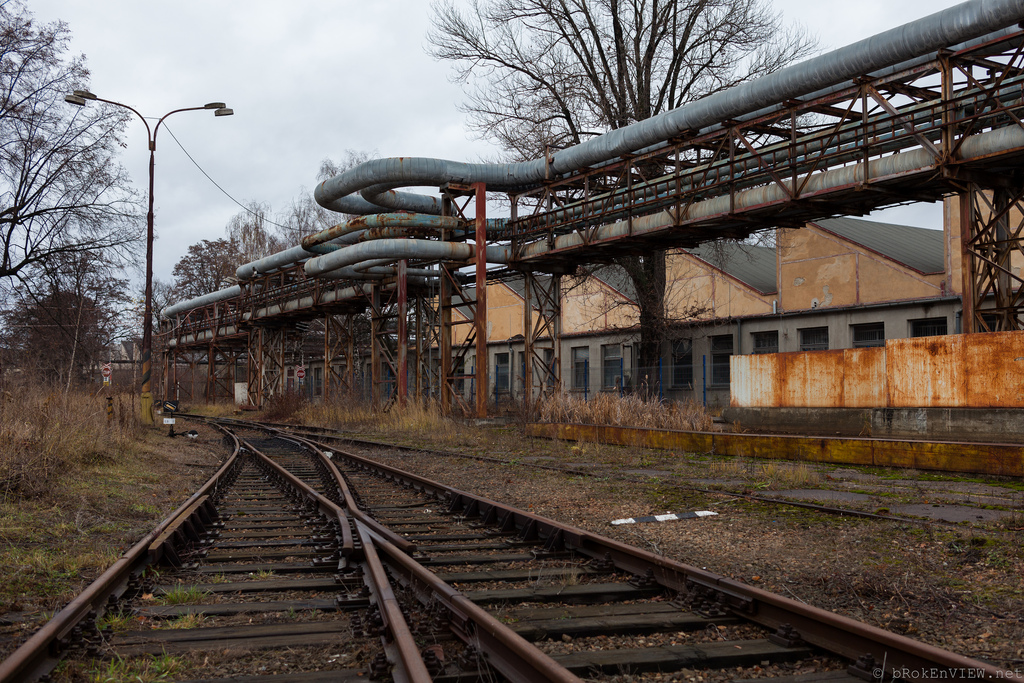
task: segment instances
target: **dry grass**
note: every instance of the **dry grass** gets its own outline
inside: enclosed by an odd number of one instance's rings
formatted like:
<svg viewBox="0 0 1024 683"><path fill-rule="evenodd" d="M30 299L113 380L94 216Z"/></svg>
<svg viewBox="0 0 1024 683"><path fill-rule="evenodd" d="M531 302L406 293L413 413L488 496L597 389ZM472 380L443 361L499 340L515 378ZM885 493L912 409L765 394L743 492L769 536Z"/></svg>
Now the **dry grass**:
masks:
<svg viewBox="0 0 1024 683"><path fill-rule="evenodd" d="M594 395L589 401L573 395L556 395L545 401L539 409L542 422L611 425L658 429L671 429L691 431L703 431L711 429L712 419L703 406L693 402L680 402L664 403L656 401L646 401L636 395L621 396L603 393Z"/></svg>
<svg viewBox="0 0 1024 683"><path fill-rule="evenodd" d="M429 437L434 444L451 444L457 442L460 432L464 431L463 425L457 421L443 416L436 401L426 404L411 402L403 407L393 406L386 412L373 410L369 405L348 401L340 401L324 404L306 404L294 416L302 424L312 424L342 430L356 430L366 433L391 436L420 437Z"/></svg>
<svg viewBox="0 0 1024 683"><path fill-rule="evenodd" d="M23 634L42 623L44 612L57 608L106 568L159 519L184 500L208 474L207 469L184 466L219 461L220 441L167 439L166 428L144 428L138 422L138 397L134 394L114 395L114 419L108 422L105 396L26 387L10 387L0 398L0 492L0 612L26 612ZM13 636L0 644L1 658L19 641Z"/></svg>
<svg viewBox="0 0 1024 683"><path fill-rule="evenodd" d="M131 454L140 435L137 401L133 395L124 394L114 395L114 419L108 422L105 397L81 392L64 392L37 387L13 387L0 396L0 488L4 501L43 496L52 488L56 480L73 476L78 469Z"/></svg>
<svg viewBox="0 0 1024 683"><path fill-rule="evenodd" d="M715 478L732 479L737 478L750 482L756 489L811 488L819 486L823 480L822 474L815 466L805 463L798 463L783 461L760 461L732 458L727 460L714 461L707 464L706 474Z"/></svg>
<svg viewBox="0 0 1024 683"><path fill-rule="evenodd" d="M301 412L309 403L304 394L292 391L288 391L274 396L270 399L261 414L261 419L266 421L275 422L288 421L294 418L296 414Z"/></svg>

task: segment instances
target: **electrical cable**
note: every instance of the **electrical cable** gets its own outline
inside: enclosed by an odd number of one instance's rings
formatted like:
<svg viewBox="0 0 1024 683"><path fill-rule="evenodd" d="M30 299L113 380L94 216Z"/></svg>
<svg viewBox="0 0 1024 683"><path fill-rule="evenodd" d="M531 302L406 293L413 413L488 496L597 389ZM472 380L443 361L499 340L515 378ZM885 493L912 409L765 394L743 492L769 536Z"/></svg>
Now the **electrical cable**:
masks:
<svg viewBox="0 0 1024 683"><path fill-rule="evenodd" d="M241 203L216 182L198 163L184 147L165 122L164 127L174 140L179 147L202 174L221 192L244 210L254 216L259 216L255 211ZM289 227L278 223L270 219L264 215L263 220L272 225L286 230L290 229Z"/></svg>

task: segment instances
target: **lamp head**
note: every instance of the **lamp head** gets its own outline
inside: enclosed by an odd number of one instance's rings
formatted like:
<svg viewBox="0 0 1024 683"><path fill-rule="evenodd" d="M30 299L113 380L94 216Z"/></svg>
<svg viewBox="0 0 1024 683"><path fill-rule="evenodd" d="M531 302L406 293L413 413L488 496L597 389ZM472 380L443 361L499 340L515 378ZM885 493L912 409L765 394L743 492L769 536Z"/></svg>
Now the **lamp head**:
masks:
<svg viewBox="0 0 1024 683"><path fill-rule="evenodd" d="M230 116L234 113L232 109L222 106L214 112L216 117L225 116Z"/></svg>

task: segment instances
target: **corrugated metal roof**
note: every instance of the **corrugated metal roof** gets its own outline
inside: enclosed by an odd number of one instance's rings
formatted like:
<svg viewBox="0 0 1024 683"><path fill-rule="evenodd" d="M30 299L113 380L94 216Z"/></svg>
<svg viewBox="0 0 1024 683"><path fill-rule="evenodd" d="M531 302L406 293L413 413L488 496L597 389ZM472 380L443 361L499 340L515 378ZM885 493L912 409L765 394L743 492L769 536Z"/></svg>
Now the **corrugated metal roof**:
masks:
<svg viewBox="0 0 1024 683"><path fill-rule="evenodd" d="M751 287L763 294L769 294L777 292L777 276L776 250L773 248L728 241L708 243L687 251L695 256Z"/></svg>
<svg viewBox="0 0 1024 683"><path fill-rule="evenodd" d="M935 273L944 271L944 231L845 217L816 221L811 224L863 246L891 259L923 273Z"/></svg>

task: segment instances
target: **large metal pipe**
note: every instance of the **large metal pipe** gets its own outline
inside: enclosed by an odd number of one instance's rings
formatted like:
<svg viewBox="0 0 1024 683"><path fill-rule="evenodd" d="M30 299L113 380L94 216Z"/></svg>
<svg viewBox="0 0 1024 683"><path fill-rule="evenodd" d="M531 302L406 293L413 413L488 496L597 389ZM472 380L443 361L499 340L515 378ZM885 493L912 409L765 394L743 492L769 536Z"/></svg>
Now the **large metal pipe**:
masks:
<svg viewBox="0 0 1024 683"><path fill-rule="evenodd" d="M930 58L937 49L963 46L1010 33L1009 27L1024 19L1024 3L1019 0L972 0L816 58L555 153L552 158L514 164L471 164L438 159L396 158L369 161L319 184L314 197L325 207L350 213L378 215L357 218L307 238L299 245L238 268L238 278L245 279L305 260L306 275L330 273L330 277L377 275L368 268L402 259L433 260L466 260L473 257L472 245L397 238L391 228L455 229L453 219L427 215L441 213L438 198L393 191L399 187L484 182L491 189L520 189L579 169L607 164L627 153L657 148L685 131L708 131L728 120L739 120L779 108L781 102L850 86L851 78L891 71ZM814 174L807 188L840 186L849 175L865 172L873 178L892 163L902 167L931 163L920 148L890 158ZM239 295L239 288L229 288L165 308L165 316ZM578 235L571 234L526 246L520 256L529 256L582 243ZM645 199L656 209L672 182L669 178L650 181L639 196L634 186L630 200ZM733 195L746 206L776 199L768 196L782 191L777 185L748 187ZM667 213L631 219L633 233L664 228ZM692 204L687 217L718 214L719 204L729 198L712 198ZM508 247L487 246L486 261L506 264L511 256ZM619 236L627 223L609 223L598 228L597 239ZM565 207L553 220L569 219L585 210L581 205ZM828 148L841 152L849 134L832 137ZM791 154L787 144L764 150L767 156ZM988 137L985 143L966 141L962 155L982 144L999 143ZM745 162L753 170L767 160L763 155ZM803 146L805 154L816 153L823 144ZM922 123L918 112L906 113L916 126ZM704 181L717 179L718 169L711 169ZM602 214L602 220L616 220L615 211ZM418 213L380 213L386 210ZM362 239L372 240L346 247Z"/></svg>
<svg viewBox="0 0 1024 683"><path fill-rule="evenodd" d="M475 249L472 244L406 239L382 239L357 244L305 261L304 270L308 276L315 276L372 259L387 259L393 261L405 259L426 260L464 261L474 257ZM488 246L486 258L491 263L507 263L509 256L509 249L500 246L492 248Z"/></svg>
<svg viewBox="0 0 1024 683"><path fill-rule="evenodd" d="M186 311L240 296L242 291L240 285L234 285L227 288L222 289L165 307L159 314L163 317L170 317L182 312Z"/></svg>
<svg viewBox="0 0 1024 683"><path fill-rule="evenodd" d="M451 183L486 183L491 190L515 190L583 168L596 166L629 153L656 145L689 131L695 131L824 88L990 33L1024 20L1024 4L1018 0L972 0L749 82L554 153L551 158L512 164L474 164L427 158L398 158L371 160L321 183L313 195L326 208L349 213L366 213L367 204L374 204L386 189L387 201L375 210L405 208L439 214L439 202L424 202L421 195L394 192L392 188L406 186L435 186Z"/></svg>

